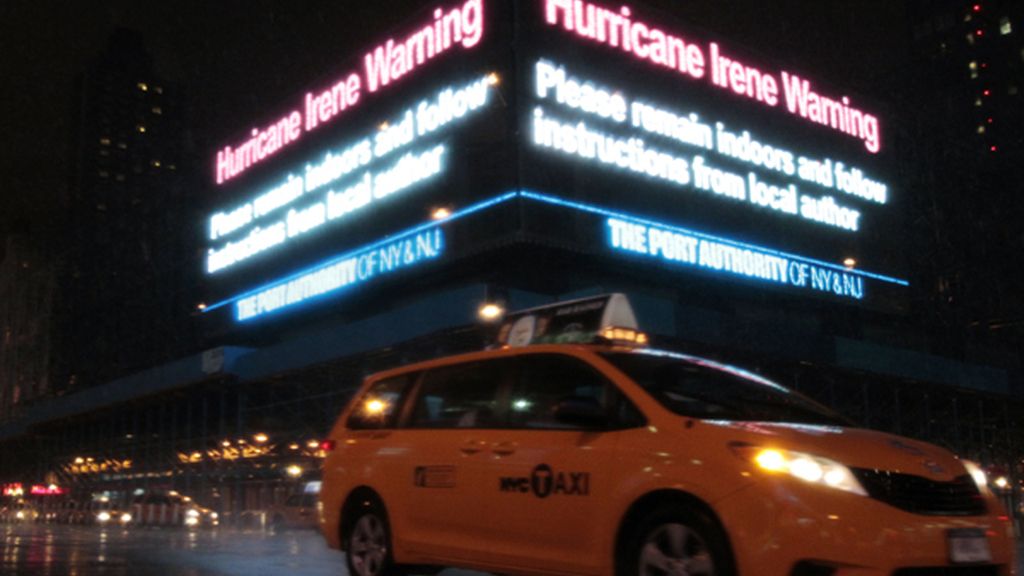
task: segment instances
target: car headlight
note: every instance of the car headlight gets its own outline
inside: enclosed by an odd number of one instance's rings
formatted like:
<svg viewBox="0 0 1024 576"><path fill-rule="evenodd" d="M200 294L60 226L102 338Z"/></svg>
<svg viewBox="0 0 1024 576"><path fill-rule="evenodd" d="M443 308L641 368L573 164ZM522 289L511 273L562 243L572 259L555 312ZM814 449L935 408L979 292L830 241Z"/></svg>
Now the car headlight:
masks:
<svg viewBox="0 0 1024 576"><path fill-rule="evenodd" d="M981 491L988 489L988 481L986 473L976 463L966 460L962 460L963 465L969 474L970 474Z"/></svg>
<svg viewBox="0 0 1024 576"><path fill-rule="evenodd" d="M187 516L191 518L197 518L200 516L200 512L197 510L193 509L189 509L186 513Z"/></svg>
<svg viewBox="0 0 1024 576"><path fill-rule="evenodd" d="M97 513L97 520L100 522L105 522L109 521L111 517L109 513L105 511Z"/></svg>
<svg viewBox="0 0 1024 576"><path fill-rule="evenodd" d="M132 519L132 515L129 513L123 513L120 518L121 523L130 523Z"/></svg>
<svg viewBox="0 0 1024 576"><path fill-rule="evenodd" d="M734 453L752 463L760 470L772 474L785 474L809 483L816 484L860 495L867 496L866 492L847 466L827 458L804 453L776 448L769 448L740 444L732 445Z"/></svg>

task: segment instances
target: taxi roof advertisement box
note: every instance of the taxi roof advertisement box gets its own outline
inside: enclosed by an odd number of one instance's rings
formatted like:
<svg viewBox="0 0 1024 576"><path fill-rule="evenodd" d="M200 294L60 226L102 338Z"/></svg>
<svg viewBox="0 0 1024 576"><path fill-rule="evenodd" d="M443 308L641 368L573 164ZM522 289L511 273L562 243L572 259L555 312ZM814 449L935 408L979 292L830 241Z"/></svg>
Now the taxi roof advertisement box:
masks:
<svg viewBox="0 0 1024 576"><path fill-rule="evenodd" d="M240 323L284 315L316 302L331 302L363 286L400 286L399 278L442 277L465 257L523 238L679 279L699 278L810 297L873 305L905 286L899 259L900 195L889 180L887 125L879 106L792 67L764 62L735 44L692 29L641 4L554 0L467 0L436 4L416 14L305 86L296 86L296 97L229 137L211 155L210 181L214 200L204 223L204 265L210 293L208 312L221 310Z"/></svg>

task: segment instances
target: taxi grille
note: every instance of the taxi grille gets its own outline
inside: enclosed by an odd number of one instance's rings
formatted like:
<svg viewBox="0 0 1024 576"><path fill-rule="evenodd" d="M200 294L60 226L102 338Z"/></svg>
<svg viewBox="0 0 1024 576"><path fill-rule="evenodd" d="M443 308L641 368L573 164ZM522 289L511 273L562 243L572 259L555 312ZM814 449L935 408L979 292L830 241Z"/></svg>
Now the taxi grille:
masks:
<svg viewBox="0 0 1024 576"><path fill-rule="evenodd" d="M970 475L963 475L949 482L936 482L920 476L868 469L853 468L853 473L871 497L895 507L915 514L930 515L969 516L985 514L986 510L984 501L975 483Z"/></svg>

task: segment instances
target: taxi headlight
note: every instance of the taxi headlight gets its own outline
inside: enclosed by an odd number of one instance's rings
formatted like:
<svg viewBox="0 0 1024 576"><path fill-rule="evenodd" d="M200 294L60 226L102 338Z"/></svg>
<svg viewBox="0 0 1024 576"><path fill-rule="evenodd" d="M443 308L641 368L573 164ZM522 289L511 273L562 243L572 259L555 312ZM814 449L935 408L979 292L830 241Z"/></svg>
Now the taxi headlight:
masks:
<svg viewBox="0 0 1024 576"><path fill-rule="evenodd" d="M97 513L97 520L100 522L105 522L109 521L111 517L109 513L105 511Z"/></svg>
<svg viewBox="0 0 1024 576"><path fill-rule="evenodd" d="M740 444L732 446L734 452L743 459L753 463L759 470L771 474L785 474L812 484L816 484L860 495L867 496L866 492L854 476L848 467L831 459L804 453L775 448L769 448Z"/></svg>
<svg viewBox="0 0 1024 576"><path fill-rule="evenodd" d="M962 462L966 470L971 475L979 490L983 491L988 488L988 481L986 473L978 465L971 461L963 460Z"/></svg>

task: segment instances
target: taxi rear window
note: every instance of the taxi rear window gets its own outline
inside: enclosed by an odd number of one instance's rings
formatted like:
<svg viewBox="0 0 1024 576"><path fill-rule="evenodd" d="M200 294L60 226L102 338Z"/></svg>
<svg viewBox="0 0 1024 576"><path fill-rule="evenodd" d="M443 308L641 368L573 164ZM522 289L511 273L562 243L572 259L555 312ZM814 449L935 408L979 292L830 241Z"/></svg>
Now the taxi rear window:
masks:
<svg viewBox="0 0 1024 576"><path fill-rule="evenodd" d="M844 426L849 424L843 417L797 393L758 377L745 375L742 371L708 362L672 355L652 355L636 353L604 353L601 355L642 387L668 409L682 416L716 420L753 421Z"/></svg>

